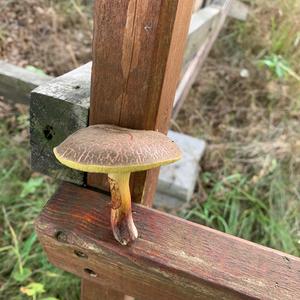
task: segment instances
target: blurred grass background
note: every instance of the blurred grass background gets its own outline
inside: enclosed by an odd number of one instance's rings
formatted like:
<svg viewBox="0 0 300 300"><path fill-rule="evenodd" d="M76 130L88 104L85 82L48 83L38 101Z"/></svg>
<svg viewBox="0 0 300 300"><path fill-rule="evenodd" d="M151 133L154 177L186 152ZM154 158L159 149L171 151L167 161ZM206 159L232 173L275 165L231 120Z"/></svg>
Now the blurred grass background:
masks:
<svg viewBox="0 0 300 300"><path fill-rule="evenodd" d="M177 119L172 122L174 129L205 139L209 145L202 163L197 188L192 200L184 205L177 213L185 218L261 244L299 256L300 252L300 128L299 124L300 118L300 2L296 0L244 1L250 6L251 12L247 22L229 20L208 59ZM34 220L44 204L56 190L56 183L51 179L31 171L29 163L30 151L28 139L28 112L26 107L20 105L12 106L0 100L0 299L79 300L79 280L54 268L47 261L33 231ZM4 12L0 17L0 58L24 67L30 65L53 75L59 75L90 60L91 20L91 11L84 1L74 0L49 1L26 0L22 4L12 0L6 0L0 3L0 10Z"/></svg>

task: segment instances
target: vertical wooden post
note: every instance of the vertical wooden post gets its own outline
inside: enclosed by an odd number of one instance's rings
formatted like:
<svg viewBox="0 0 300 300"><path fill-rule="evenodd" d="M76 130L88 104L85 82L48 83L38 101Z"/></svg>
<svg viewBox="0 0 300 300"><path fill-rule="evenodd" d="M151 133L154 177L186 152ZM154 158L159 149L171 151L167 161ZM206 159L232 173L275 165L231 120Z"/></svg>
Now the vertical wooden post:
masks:
<svg viewBox="0 0 300 300"><path fill-rule="evenodd" d="M94 11L93 60L90 113L89 120L90 125L97 124L113 124L129 128L155 130L166 133L168 129L177 85L180 75L183 57L194 0L157 0L153 1L145 0L95 0ZM131 178L133 200L151 206L156 187L158 170L136 173ZM104 176L95 174L88 174L87 185L107 190L107 181ZM83 280L82 300L90 300L91 284ZM115 299L124 299L123 295L111 292ZM98 286L98 294L108 293L104 288Z"/></svg>
<svg viewBox="0 0 300 300"><path fill-rule="evenodd" d="M142 0L124 0L120 1L96 0L94 10L94 25L93 58L90 117L90 124L108 123L136 129L143 129L156 130L166 133L169 125L176 89L180 74L188 30L193 7L193 0L158 0L154 1ZM158 170L147 172L137 173L132 176L132 196L134 201L150 205L155 191ZM95 187L107 188L106 180L96 175L89 175L88 184Z"/></svg>

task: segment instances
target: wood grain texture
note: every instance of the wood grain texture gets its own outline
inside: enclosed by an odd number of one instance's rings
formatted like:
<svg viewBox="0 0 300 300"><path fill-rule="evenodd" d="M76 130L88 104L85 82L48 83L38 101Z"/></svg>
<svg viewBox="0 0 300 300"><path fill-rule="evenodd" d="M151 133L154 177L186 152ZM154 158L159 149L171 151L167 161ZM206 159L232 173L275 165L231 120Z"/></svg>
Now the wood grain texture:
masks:
<svg viewBox="0 0 300 300"><path fill-rule="evenodd" d="M64 184L46 206L36 222L36 229L41 242L51 262L58 267L84 278L118 291L142 299L178 299L246 299L291 300L300 299L300 259L187 221L138 205L134 205L134 218L141 237L129 247L123 247L114 240L110 229L109 214L110 207L109 198L96 192L68 184ZM91 270L95 276L91 276L87 269Z"/></svg>
<svg viewBox="0 0 300 300"><path fill-rule="evenodd" d="M162 0L152 1L143 0L141 1L133 0L115 1L99 0L95 2L94 15L93 63L92 72L90 116L89 121L90 125L105 123L136 129L157 130L166 134L169 125L177 83L179 78L189 25L193 7L193 0L182 0L166 1ZM134 201L151 205L156 185L158 173L158 169L143 173L135 173L131 180L133 188L132 193ZM93 186L107 188L106 180L93 174L88 176L88 185Z"/></svg>
<svg viewBox="0 0 300 300"><path fill-rule="evenodd" d="M123 293L106 288L99 288L99 285L94 282L87 280L82 280L81 287L81 300L125 300L124 295Z"/></svg>

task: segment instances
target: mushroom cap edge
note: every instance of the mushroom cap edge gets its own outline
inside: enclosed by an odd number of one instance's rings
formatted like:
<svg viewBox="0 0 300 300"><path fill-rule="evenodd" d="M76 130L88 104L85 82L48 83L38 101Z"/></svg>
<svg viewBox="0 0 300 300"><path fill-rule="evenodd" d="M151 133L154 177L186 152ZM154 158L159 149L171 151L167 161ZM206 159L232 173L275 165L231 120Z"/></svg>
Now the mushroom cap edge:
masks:
<svg viewBox="0 0 300 300"><path fill-rule="evenodd" d="M60 156L55 147L53 150L55 156L58 161L62 164L70 168L80 171L90 173L102 173L106 174L111 173L119 173L134 172L143 171L151 169L165 165L170 164L177 161L181 159L181 155L173 159L152 163L140 165L134 165L118 166L120 165L112 166L107 166L91 164L84 164L70 160L67 159L61 156Z"/></svg>

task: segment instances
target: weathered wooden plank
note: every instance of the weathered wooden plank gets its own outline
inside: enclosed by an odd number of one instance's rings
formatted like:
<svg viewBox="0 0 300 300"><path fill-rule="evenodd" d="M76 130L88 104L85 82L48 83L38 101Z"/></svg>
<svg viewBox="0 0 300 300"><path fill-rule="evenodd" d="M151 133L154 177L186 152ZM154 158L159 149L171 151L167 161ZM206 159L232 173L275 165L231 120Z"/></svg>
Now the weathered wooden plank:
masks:
<svg viewBox="0 0 300 300"><path fill-rule="evenodd" d="M81 300L125 300L124 295L123 293L109 289L104 287L101 289L99 289L99 285L89 280L82 280L81 285Z"/></svg>
<svg viewBox="0 0 300 300"><path fill-rule="evenodd" d="M199 49L196 55L187 68L178 87L175 98L174 105L173 114L173 118L177 118L176 117L189 92L191 87L195 80L199 72L211 49L221 30L223 26L227 16L231 8L232 0L215 0L213 5L218 5L215 7L221 8L216 22L214 24L209 35L208 35L206 40Z"/></svg>
<svg viewBox="0 0 300 300"><path fill-rule="evenodd" d="M31 71L13 65L0 60L0 95L4 96L8 99L17 102L25 103L25 104L29 103L30 97L30 93L34 88L47 82L53 78L47 75L41 75ZM233 0L232 6L229 12L229 16L233 17L237 19L245 21L249 13L249 9L247 5L237 0ZM199 35L196 35L191 32L191 27L189 31L193 36L194 34L193 40L189 39L185 52L184 65L190 62L190 56L194 57L198 49L193 46L195 39L199 39L198 44L201 45L201 41L203 41L203 37L204 33L200 30ZM199 9L203 3L202 4L203 0L196 0L195 5L193 19L195 19ZM203 24L204 32L206 32L207 24ZM190 54L192 47L194 49L192 54ZM201 22L200 20L199 27L202 27ZM211 23L211 20L206 20L210 23Z"/></svg>
<svg viewBox="0 0 300 300"><path fill-rule="evenodd" d="M192 9L193 0L153 1L124 0L122 1L96 0L94 7L94 27L92 56L93 60L89 125L100 124L112 124L137 129L157 130L167 134L177 85L180 76L180 72ZM130 179L132 200L150 206L152 205L158 177L159 168L145 172L133 173ZM87 185L107 190L107 176L99 174L87 174ZM103 293L103 286L98 286L99 291ZM175 42L181 43L175 49Z"/></svg>
<svg viewBox="0 0 300 300"><path fill-rule="evenodd" d="M30 132L31 154L31 165L33 170L58 178L63 178L66 180L79 184L84 184L84 175L74 170L62 166L55 158L53 154L53 148L59 144L70 134L79 129L87 126L88 122L88 114L90 99L90 76L91 62L81 67L55 79L46 84L39 87L33 91L31 95L30 112Z"/></svg>
<svg viewBox="0 0 300 300"><path fill-rule="evenodd" d="M220 17L221 7L213 6L209 6L193 14L190 25L187 46L185 50L183 66L182 71L184 73L188 67L188 66L192 59L196 56L199 49L205 42L210 33L214 29L215 25L218 21L219 17Z"/></svg>
<svg viewBox="0 0 300 300"><path fill-rule="evenodd" d="M114 239L111 232L109 218L110 203L108 197L93 191L65 183L48 203L39 217L36 224L37 232L50 261L60 268L97 283L141 299L172 299L176 300L187 299L250 299L291 300L300 299L300 259L193 223L138 205L134 205L134 218L141 237L129 247L120 246Z"/></svg>
<svg viewBox="0 0 300 300"><path fill-rule="evenodd" d="M30 93L34 88L49 81L52 77L45 75L41 75L25 69L13 65L0 60L0 95L12 101L22 103L28 103L30 98Z"/></svg>
<svg viewBox="0 0 300 300"><path fill-rule="evenodd" d="M121 2L117 1L97 0L94 7L94 29L93 52L92 85L89 124L107 123L137 129L157 130L163 133L167 132L172 111L174 98L179 77L193 4L193 0L155 1L145 1L127 0ZM131 177L132 188L132 197L134 201L150 204L155 192L158 174L158 169L145 172L137 172ZM88 185L107 189L107 180L103 180L104 175L88 174Z"/></svg>

